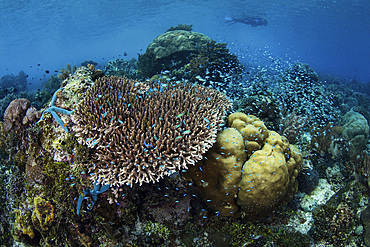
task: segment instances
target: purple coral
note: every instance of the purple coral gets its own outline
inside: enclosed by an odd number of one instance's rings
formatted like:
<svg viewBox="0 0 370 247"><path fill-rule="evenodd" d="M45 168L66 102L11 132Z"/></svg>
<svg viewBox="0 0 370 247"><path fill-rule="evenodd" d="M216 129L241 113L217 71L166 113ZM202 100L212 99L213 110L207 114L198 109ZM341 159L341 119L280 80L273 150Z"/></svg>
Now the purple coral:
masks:
<svg viewBox="0 0 370 247"><path fill-rule="evenodd" d="M15 99L9 104L4 113L4 120L3 127L5 132L8 132L12 130L15 131L27 125L31 124L34 120L39 118L40 114L35 107L31 106L31 102L26 99Z"/></svg>

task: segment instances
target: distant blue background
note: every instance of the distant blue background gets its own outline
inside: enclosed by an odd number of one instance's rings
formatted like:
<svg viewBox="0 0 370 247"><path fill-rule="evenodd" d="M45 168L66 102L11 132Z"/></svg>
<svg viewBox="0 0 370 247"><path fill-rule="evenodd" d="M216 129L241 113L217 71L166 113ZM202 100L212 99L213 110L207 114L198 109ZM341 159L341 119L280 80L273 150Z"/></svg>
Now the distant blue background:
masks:
<svg viewBox="0 0 370 247"><path fill-rule="evenodd" d="M245 0L225 1L220 0L184 1L165 0L139 1L65 0L61 1L49 0L21 0L6 1L0 0L0 77L10 73L17 74L22 69L29 75L30 88L36 88L41 79L50 77L44 74L44 70L57 71L68 63L79 65L85 60L93 60L100 63L104 63L113 58L125 58L137 57L137 53L144 53L147 46L152 40L170 27L180 24L193 24L193 31L201 32L218 41L229 43L229 47L245 61L258 61L259 57L266 55L300 61L308 64L318 72L328 73L350 79L356 79L363 82L370 82L370 0L261 0L249 1ZM224 19L227 15L232 17L249 16L259 16L268 19L268 26L253 27L239 23L228 25ZM123 52L127 52L128 56L123 57Z"/></svg>

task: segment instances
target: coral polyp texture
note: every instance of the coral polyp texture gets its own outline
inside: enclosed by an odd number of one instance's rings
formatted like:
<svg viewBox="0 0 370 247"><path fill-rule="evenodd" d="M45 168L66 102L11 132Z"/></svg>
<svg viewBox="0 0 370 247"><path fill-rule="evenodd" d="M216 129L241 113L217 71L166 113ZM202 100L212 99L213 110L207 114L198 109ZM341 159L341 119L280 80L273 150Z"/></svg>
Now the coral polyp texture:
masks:
<svg viewBox="0 0 370 247"><path fill-rule="evenodd" d="M165 176L185 168L202 159L205 152L211 148L216 139L216 135L226 111L230 107L230 103L224 95L215 90L198 85L179 83L171 83L163 84L159 83L147 84L125 78L113 77L104 77L97 80L93 86L86 92L83 99L76 108L72 119L75 124L73 128L80 142L94 149L89 166L92 180L109 184L113 186L129 185L155 182Z"/></svg>
<svg viewBox="0 0 370 247"><path fill-rule="evenodd" d="M6 109L4 113L4 132L8 132L12 130L14 131L19 129L23 127L23 128L29 126L34 120L39 118L40 114L35 107L31 106L31 102L26 99L14 99L9 105Z"/></svg>
<svg viewBox="0 0 370 247"><path fill-rule="evenodd" d="M301 152L288 142L286 138L273 131L268 131L263 122L255 116L238 112L231 114L228 118L227 128L219 132L215 145L206 154L206 158L187 170L185 177L194 180L198 187L199 193L208 206L223 216L238 216L240 211L244 212L248 218L259 218L273 211L279 206L288 202L294 195L297 190L297 183L296 179L302 160Z"/></svg>

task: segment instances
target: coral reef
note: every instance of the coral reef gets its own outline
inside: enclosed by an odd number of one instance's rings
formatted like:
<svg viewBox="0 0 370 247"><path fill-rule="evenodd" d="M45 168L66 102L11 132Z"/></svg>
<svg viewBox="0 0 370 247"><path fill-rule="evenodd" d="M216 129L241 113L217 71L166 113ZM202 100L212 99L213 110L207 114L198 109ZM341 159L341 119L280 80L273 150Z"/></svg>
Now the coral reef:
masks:
<svg viewBox="0 0 370 247"><path fill-rule="evenodd" d="M349 239L348 237L353 227L353 213L351 209L345 204L341 204L337 207L323 206L319 209L315 211L313 215L315 222L313 230L318 226L326 228L324 229L320 229L320 235L316 235L315 232L312 233L317 239L322 238L329 240L329 243L336 245L346 243Z"/></svg>
<svg viewBox="0 0 370 247"><path fill-rule="evenodd" d="M192 25L182 24L180 24L175 27L172 26L168 29L165 31L167 32L179 30L190 31L192 31Z"/></svg>
<svg viewBox="0 0 370 247"><path fill-rule="evenodd" d="M189 84L164 84L150 85L117 77L107 77L97 80L84 96L84 98L75 110L75 114L72 117L75 124L73 128L80 142L95 150L88 165L94 181L109 183L114 187L127 184L155 182L164 176L169 175L190 165L201 159L203 154L210 148L215 140L218 127L222 122L223 113L230 105L227 99L217 91L200 86L193 86Z"/></svg>
<svg viewBox="0 0 370 247"><path fill-rule="evenodd" d="M287 117L282 119L281 129L283 129L282 134L287 138L290 143L295 143L300 140L298 138L303 135L303 130L306 126L310 120L310 117L305 115L296 115L294 112L290 114Z"/></svg>
<svg viewBox="0 0 370 247"><path fill-rule="evenodd" d="M14 93L7 93L0 101L0 120L3 121L3 116L7 107L9 106L10 102L18 98L18 95Z"/></svg>
<svg viewBox="0 0 370 247"><path fill-rule="evenodd" d="M266 126L270 129L277 131L281 128L280 119L282 118L280 110L280 105L277 100L270 96L258 95L260 96L254 96L244 97L233 102L233 107L235 111L242 112L248 115L252 115L256 116L263 121Z"/></svg>
<svg viewBox="0 0 370 247"><path fill-rule="evenodd" d="M240 209L249 217L261 217L271 212L279 206L288 202L293 196L298 188L295 180L302 162L302 158L299 150L274 131L268 131L263 122L254 116L248 116L242 113L234 113L228 116L228 127L218 134L216 142L211 150L207 152L205 160L197 163L195 167L190 167L184 177L193 179L197 185L201 196L207 205L224 216L237 216Z"/></svg>
<svg viewBox="0 0 370 247"><path fill-rule="evenodd" d="M334 122L338 119L339 111L333 107L332 94L326 87L323 82L318 79L318 75L306 64L296 63L282 73L274 86L273 94L281 103L283 114L284 116L293 112L297 115L310 116L310 120L309 124L317 124L321 126L326 125L329 121Z"/></svg>
<svg viewBox="0 0 370 247"><path fill-rule="evenodd" d="M261 224L254 224L250 222L243 223L235 222L223 227L227 233L230 237L230 246L236 246L234 247L245 246L269 246L272 244L278 246L289 246L294 247L307 246L311 246L313 241L309 237L299 233L291 230L279 229L268 229L265 225Z"/></svg>
<svg viewBox="0 0 370 247"><path fill-rule="evenodd" d="M176 30L172 31L169 31L155 38L151 44L149 44L145 53L141 55L139 55L138 62L139 73L144 77L150 78L154 75L159 73L164 70L170 70L178 69L188 63L190 54L195 53L199 53L201 50L211 39L205 35L200 33L182 30Z"/></svg>
<svg viewBox="0 0 370 247"><path fill-rule="evenodd" d="M104 70L106 75L111 76L115 76L126 77L130 79L137 79L138 77L138 73L137 60L133 58L133 59L129 60L119 59L111 60L105 65L105 69Z"/></svg>
<svg viewBox="0 0 370 247"><path fill-rule="evenodd" d="M364 211L359 206L363 196L366 192L365 188L359 183L352 181L346 184L342 189L337 192L324 204L315 208L313 211L313 217L314 223L309 232L309 234L314 238L317 243L324 243L327 245L332 245L337 246L341 245L350 246L358 246L362 241L360 236L354 234L355 226L360 224L359 217L355 216L355 214L360 214ZM361 220L365 220L366 218L361 216ZM367 214L363 212L364 217Z"/></svg>
<svg viewBox="0 0 370 247"><path fill-rule="evenodd" d="M13 74L7 75L5 75L0 78L0 89L5 90L3 89L8 89L13 88L16 92L25 91L27 88L27 76L25 72L24 71L20 71L17 76L11 75Z"/></svg>
<svg viewBox="0 0 370 247"><path fill-rule="evenodd" d="M26 209L20 209L15 211L15 217L16 217L13 231L13 235L15 239L19 240L19 237L23 235L29 237L30 239L34 239L35 235L33 228L31 217L32 212Z"/></svg>
<svg viewBox="0 0 370 247"><path fill-rule="evenodd" d="M36 106L37 109L39 109L47 103L50 99L56 90L60 88L61 84L61 80L56 76L52 75L51 76L45 84L43 88L42 89L35 92L34 99L32 100L32 104Z"/></svg>
<svg viewBox="0 0 370 247"><path fill-rule="evenodd" d="M240 86L241 73L244 69L236 55L231 54L225 43L219 43L200 33L190 31L188 27L178 26L178 28L174 28L159 36L148 46L146 52L138 57L138 74L141 78L146 79L161 74L172 79L181 80L189 80L198 84L213 88L228 95L228 96L241 94L242 90Z"/></svg>
<svg viewBox="0 0 370 247"><path fill-rule="evenodd" d="M0 111L6 111L4 121L0 123L0 243L5 246L299 246L362 246L370 244L369 182L370 174L369 141L370 97L364 94L367 88L355 81L346 83L336 79L320 78L307 64L284 62L263 51L263 56L269 56L270 65L247 65L244 72L236 56L232 55L224 44L213 41L206 36L192 32L192 26L178 25L157 38L139 58L140 75L135 60L114 60L107 63L106 73L132 78L103 77L103 71L96 69L93 61L85 61L81 68L68 67L63 71L63 82L54 76L50 77L43 90L36 92L20 91L9 84L12 80L24 80L24 73L19 76L5 76L0 80L8 85L0 88ZM235 112L224 120L231 101ZM47 112L48 108L57 115L46 114L35 124L42 111ZM66 113L76 112L76 116L57 113L55 109ZM144 82L130 80L140 78L148 79Z"/></svg>
<svg viewBox="0 0 370 247"><path fill-rule="evenodd" d="M49 93L53 94L53 92L55 92L61 85L61 81L57 76L51 75L51 76L46 83L43 89L43 90L47 90ZM48 97L48 101L50 98L51 97Z"/></svg>
<svg viewBox="0 0 370 247"><path fill-rule="evenodd" d="M89 64L86 66L92 73L91 79L94 81L99 78L104 76L105 74L102 70L98 69L95 68L95 65L91 64Z"/></svg>
<svg viewBox="0 0 370 247"><path fill-rule="evenodd" d="M92 60L85 60L85 61L81 63L81 67L82 66L86 67L90 64L94 66L98 65L98 63Z"/></svg>
<svg viewBox="0 0 370 247"><path fill-rule="evenodd" d="M40 165L36 163L36 159L32 156L28 156L27 158L25 172L25 176L26 180L30 185L41 184L42 184L45 176L44 177L43 169Z"/></svg>
<svg viewBox="0 0 370 247"><path fill-rule="evenodd" d="M366 246L369 246L370 244L370 206L367 206L361 213L361 214L360 218L363 223L365 226L364 242Z"/></svg>
<svg viewBox="0 0 370 247"><path fill-rule="evenodd" d="M154 246L158 245L163 244L168 240L170 234L170 230L167 227L160 223L154 223L150 221L145 225L144 230L145 234L148 236L148 240L147 244Z"/></svg>
<svg viewBox="0 0 370 247"><path fill-rule="evenodd" d="M69 76L74 74L75 73L77 69L76 65L75 64L72 68L71 65L72 64L66 64L66 67L61 69L59 72L58 77L61 81L63 81L69 77Z"/></svg>
<svg viewBox="0 0 370 247"><path fill-rule="evenodd" d="M347 158L345 163L346 167L346 171L349 175L354 177L357 181L361 182L365 185L370 188L370 155L365 151L364 151L359 154L352 154Z"/></svg>
<svg viewBox="0 0 370 247"><path fill-rule="evenodd" d="M327 153L331 151L333 156L338 156L337 151L334 150L333 142L340 139L341 138L340 133L342 132L342 128L338 126L335 126L331 123L326 124L328 125L323 126L317 125L319 124L314 124L309 127L309 131L311 138L309 144L309 146L310 152L314 153L317 155L319 155L323 156ZM345 151L344 146L341 150L341 151Z"/></svg>
<svg viewBox="0 0 370 247"><path fill-rule="evenodd" d="M93 78L95 70L91 67L91 69L84 67L78 67L72 76L63 81L61 87L63 88L62 95L58 99L61 108L70 109L74 109L79 102L83 99L83 95L87 90L94 83Z"/></svg>
<svg viewBox="0 0 370 247"><path fill-rule="evenodd" d="M229 49L227 49L225 43L218 43L212 40L213 41L209 41L201 47L199 54L192 55L189 65L187 67L188 70L190 70L193 77L198 76L202 78L210 78L211 81L217 82L222 81L222 77L226 75L230 75L240 73L243 67L240 65L238 60L236 56L229 53Z"/></svg>

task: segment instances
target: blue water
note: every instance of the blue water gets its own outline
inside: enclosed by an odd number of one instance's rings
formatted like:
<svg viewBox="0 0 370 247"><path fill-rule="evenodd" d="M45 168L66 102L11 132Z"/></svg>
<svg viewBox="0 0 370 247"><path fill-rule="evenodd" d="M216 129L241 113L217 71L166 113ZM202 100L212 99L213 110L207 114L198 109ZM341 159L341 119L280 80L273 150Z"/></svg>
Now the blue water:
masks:
<svg viewBox="0 0 370 247"><path fill-rule="evenodd" d="M205 1L175 1L171 0L131 1L66 0L62 1L48 0L19 0L7 1L1 0L0 5L0 76L7 74L17 74L22 69L29 75L30 89L36 88L50 76L44 70L57 71L68 63L79 65L85 60L94 60L102 66L110 59L121 57L126 58L137 57L137 53L144 53L147 46L152 40L170 27L180 24L193 24L193 31L203 33L218 41L227 42L232 51L238 54L244 62L258 61L260 56L267 53L287 60L297 60L307 63L319 73L327 73L349 79L356 79L362 82L370 82L370 0L278 0L262 0L248 1L244 0L224 1L219 0ZM254 27L240 23L231 24L225 23L225 16L239 17L246 16L258 16L268 20L268 25ZM127 57L123 56L126 51Z"/></svg>

